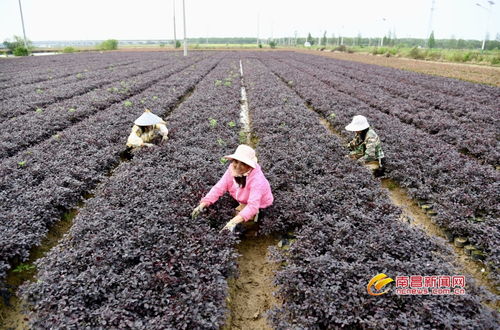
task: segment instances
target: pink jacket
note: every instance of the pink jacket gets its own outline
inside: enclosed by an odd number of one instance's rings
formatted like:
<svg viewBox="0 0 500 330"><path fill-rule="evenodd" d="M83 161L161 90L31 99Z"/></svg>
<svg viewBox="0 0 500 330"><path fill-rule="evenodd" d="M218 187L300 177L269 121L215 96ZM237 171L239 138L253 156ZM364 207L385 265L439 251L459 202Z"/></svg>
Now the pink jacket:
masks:
<svg viewBox="0 0 500 330"><path fill-rule="evenodd" d="M270 186L261 169L260 165L257 164L257 168L252 169L246 180L246 184L244 188L239 187L231 173L230 166L226 171L222 177L217 183L201 201L210 205L214 203L227 191L229 191L230 195L241 204L246 204L243 210L239 213L245 221L252 219L260 209L270 206L273 202L273 197Z"/></svg>

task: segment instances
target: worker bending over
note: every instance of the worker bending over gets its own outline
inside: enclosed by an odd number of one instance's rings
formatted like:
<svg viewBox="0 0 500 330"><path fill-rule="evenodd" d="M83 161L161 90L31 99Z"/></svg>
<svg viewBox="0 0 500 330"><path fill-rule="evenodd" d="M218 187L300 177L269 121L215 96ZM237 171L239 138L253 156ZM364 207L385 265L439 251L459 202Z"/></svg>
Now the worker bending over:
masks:
<svg viewBox="0 0 500 330"><path fill-rule="evenodd" d="M382 176L384 172L384 154L381 145L380 139L374 130L370 126L367 120L367 118L361 115L355 115L353 118L351 123L345 127L346 130L356 132L354 139L348 144L350 151L349 156L351 159L355 159L372 170L375 176Z"/></svg>
<svg viewBox="0 0 500 330"><path fill-rule="evenodd" d="M163 142L168 139L168 130L166 127L166 123L158 116L152 113L147 108L144 113L138 118L134 122L135 125L132 127L132 131L128 138L127 143L127 147L135 148L143 146L152 147L160 138Z"/></svg>
<svg viewBox="0 0 500 330"><path fill-rule="evenodd" d="M242 234L251 222L255 223L259 219L261 220L263 216L263 209L269 207L273 202L273 197L270 185L268 181L265 177L257 160L254 149L247 145L239 145L234 154L225 156L225 158L231 160L230 165L222 177L206 196L202 198L199 206L194 209L192 213L192 218L195 219L204 209L217 201L222 195L228 191L233 198L240 204L235 210L237 214L222 228Z"/></svg>

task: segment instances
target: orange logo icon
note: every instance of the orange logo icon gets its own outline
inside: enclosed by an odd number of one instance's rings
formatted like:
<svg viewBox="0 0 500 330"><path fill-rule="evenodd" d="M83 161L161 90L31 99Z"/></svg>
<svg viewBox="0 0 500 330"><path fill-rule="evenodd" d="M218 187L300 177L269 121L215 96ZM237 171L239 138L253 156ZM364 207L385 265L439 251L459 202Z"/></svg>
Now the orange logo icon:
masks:
<svg viewBox="0 0 500 330"><path fill-rule="evenodd" d="M387 275L382 273L380 273L371 279L367 286L367 290L368 294L376 296L384 294L388 292L390 290L387 290L383 292L372 292L372 286L374 286L377 291L378 291L387 284L392 282L395 281L391 278L387 277Z"/></svg>

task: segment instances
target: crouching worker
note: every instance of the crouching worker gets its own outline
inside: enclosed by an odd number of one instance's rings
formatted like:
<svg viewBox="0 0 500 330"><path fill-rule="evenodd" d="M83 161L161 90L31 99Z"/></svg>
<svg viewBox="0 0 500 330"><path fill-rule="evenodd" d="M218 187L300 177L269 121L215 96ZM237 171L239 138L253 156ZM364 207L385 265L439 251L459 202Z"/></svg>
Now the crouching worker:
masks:
<svg viewBox="0 0 500 330"><path fill-rule="evenodd" d="M231 160L230 165L222 177L206 196L202 198L199 206L194 209L192 213L192 218L195 219L204 209L217 201L224 193L228 192L240 205L235 209L236 214L225 226L222 230L227 230L241 234L244 232L246 227L262 219L264 209L270 206L273 202L273 197L270 185L268 181L265 177L257 160L254 149L246 145L239 145L234 154L225 156L225 158Z"/></svg>
<svg viewBox="0 0 500 330"><path fill-rule="evenodd" d="M367 118L361 115L355 115L353 118L351 123L345 127L346 130L355 132L355 137L348 145L350 150L349 157L356 160L372 170L375 176L382 176L385 170L384 165L384 154L381 145L380 139L374 130L370 126L367 120Z"/></svg>
<svg viewBox="0 0 500 330"><path fill-rule="evenodd" d="M166 127L166 123L158 116L152 113L147 108L144 113L134 121L134 126L132 127L132 131L128 138L127 143L127 147L133 148L145 146L150 147L156 143L161 140L164 141L168 139L168 130Z"/></svg>

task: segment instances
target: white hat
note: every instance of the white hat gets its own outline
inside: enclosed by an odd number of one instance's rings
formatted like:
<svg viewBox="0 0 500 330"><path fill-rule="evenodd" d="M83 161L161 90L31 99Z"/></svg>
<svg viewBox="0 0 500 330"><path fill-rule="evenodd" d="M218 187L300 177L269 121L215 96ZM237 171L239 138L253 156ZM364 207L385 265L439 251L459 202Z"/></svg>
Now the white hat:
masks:
<svg viewBox="0 0 500 330"><path fill-rule="evenodd" d="M153 125L164 122L160 117L152 113L151 112L150 110L146 109L144 113L134 121L134 125L135 124L139 126L148 126Z"/></svg>
<svg viewBox="0 0 500 330"><path fill-rule="evenodd" d="M255 150L249 146L245 145L241 144L243 145L239 145L234 153L230 155L225 156L223 157L231 160L234 159L242 162L248 165L253 168L255 168L257 164L257 158L255 154Z"/></svg>
<svg viewBox="0 0 500 330"><path fill-rule="evenodd" d="M351 123L345 127L346 130L351 131L361 131L366 129L370 127L369 122L368 124L367 118L361 115L357 115L355 116L354 116Z"/></svg>

